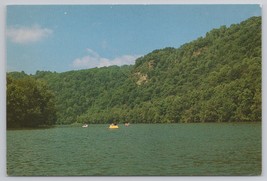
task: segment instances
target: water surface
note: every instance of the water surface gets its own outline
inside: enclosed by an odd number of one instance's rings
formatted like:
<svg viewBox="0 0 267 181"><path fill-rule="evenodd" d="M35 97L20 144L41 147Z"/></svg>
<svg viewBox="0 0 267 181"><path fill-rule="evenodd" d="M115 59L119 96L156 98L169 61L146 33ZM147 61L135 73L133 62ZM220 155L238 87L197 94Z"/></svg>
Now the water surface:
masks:
<svg viewBox="0 0 267 181"><path fill-rule="evenodd" d="M48 129L24 130L11 130L7 131L7 171L8 175L19 176L75 176L106 175L110 176L115 175L123 176L146 175L250 175L257 175L261 174L261 123L204 123L198 124L133 124L128 127L121 125L119 129L110 130L107 125L91 125L87 128L69 126L65 126Z"/></svg>

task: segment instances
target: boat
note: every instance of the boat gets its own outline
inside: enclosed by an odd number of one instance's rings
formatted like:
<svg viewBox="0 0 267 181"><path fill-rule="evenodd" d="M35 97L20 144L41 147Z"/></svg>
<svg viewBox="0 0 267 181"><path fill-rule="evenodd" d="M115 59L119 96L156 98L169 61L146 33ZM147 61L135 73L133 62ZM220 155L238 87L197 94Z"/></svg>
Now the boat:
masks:
<svg viewBox="0 0 267 181"><path fill-rule="evenodd" d="M109 127L110 129L114 129L119 128L118 125L110 125Z"/></svg>
<svg viewBox="0 0 267 181"><path fill-rule="evenodd" d="M123 125L125 125L127 127L131 124L127 122Z"/></svg>
<svg viewBox="0 0 267 181"><path fill-rule="evenodd" d="M115 129L119 128L117 124L112 124L108 127L111 129Z"/></svg>
<svg viewBox="0 0 267 181"><path fill-rule="evenodd" d="M86 128L88 127L88 124L85 124L81 127Z"/></svg>

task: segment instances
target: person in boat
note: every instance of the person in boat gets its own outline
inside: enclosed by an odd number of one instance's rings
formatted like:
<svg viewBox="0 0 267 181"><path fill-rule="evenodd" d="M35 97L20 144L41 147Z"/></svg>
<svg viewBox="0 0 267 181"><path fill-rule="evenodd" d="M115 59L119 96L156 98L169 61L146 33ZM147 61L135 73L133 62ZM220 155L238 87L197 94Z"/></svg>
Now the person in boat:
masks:
<svg viewBox="0 0 267 181"><path fill-rule="evenodd" d="M118 127L117 123L111 123L109 127L110 128L118 128Z"/></svg>
<svg viewBox="0 0 267 181"><path fill-rule="evenodd" d="M88 124L84 124L85 125L81 126L85 128L88 127Z"/></svg>

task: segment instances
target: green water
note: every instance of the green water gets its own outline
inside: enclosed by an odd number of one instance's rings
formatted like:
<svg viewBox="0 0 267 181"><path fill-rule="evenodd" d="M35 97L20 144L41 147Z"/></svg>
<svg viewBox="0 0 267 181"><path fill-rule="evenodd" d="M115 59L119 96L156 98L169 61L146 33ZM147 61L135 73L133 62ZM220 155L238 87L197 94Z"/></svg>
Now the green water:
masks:
<svg viewBox="0 0 267 181"><path fill-rule="evenodd" d="M261 174L261 123L209 124L204 124L133 124L128 127L121 125L119 129L108 130L108 125L91 125L87 128L75 127L67 126L48 129L28 130L11 130L7 131L7 173L12 176L33 175L41 176L46 175L50 176L107 175L125 175L129 176L140 175L253 175L257 175Z"/></svg>

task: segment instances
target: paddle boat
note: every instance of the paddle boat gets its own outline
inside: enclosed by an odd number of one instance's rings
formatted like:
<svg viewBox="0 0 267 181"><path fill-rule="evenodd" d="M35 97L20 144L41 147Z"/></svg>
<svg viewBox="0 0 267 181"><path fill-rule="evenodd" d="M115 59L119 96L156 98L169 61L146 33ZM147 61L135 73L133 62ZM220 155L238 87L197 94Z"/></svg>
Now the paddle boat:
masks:
<svg viewBox="0 0 267 181"><path fill-rule="evenodd" d="M88 124L85 124L81 127L86 128L88 127Z"/></svg>
<svg viewBox="0 0 267 181"><path fill-rule="evenodd" d="M119 128L117 124L113 124L113 123L108 127L111 129L115 129Z"/></svg>

